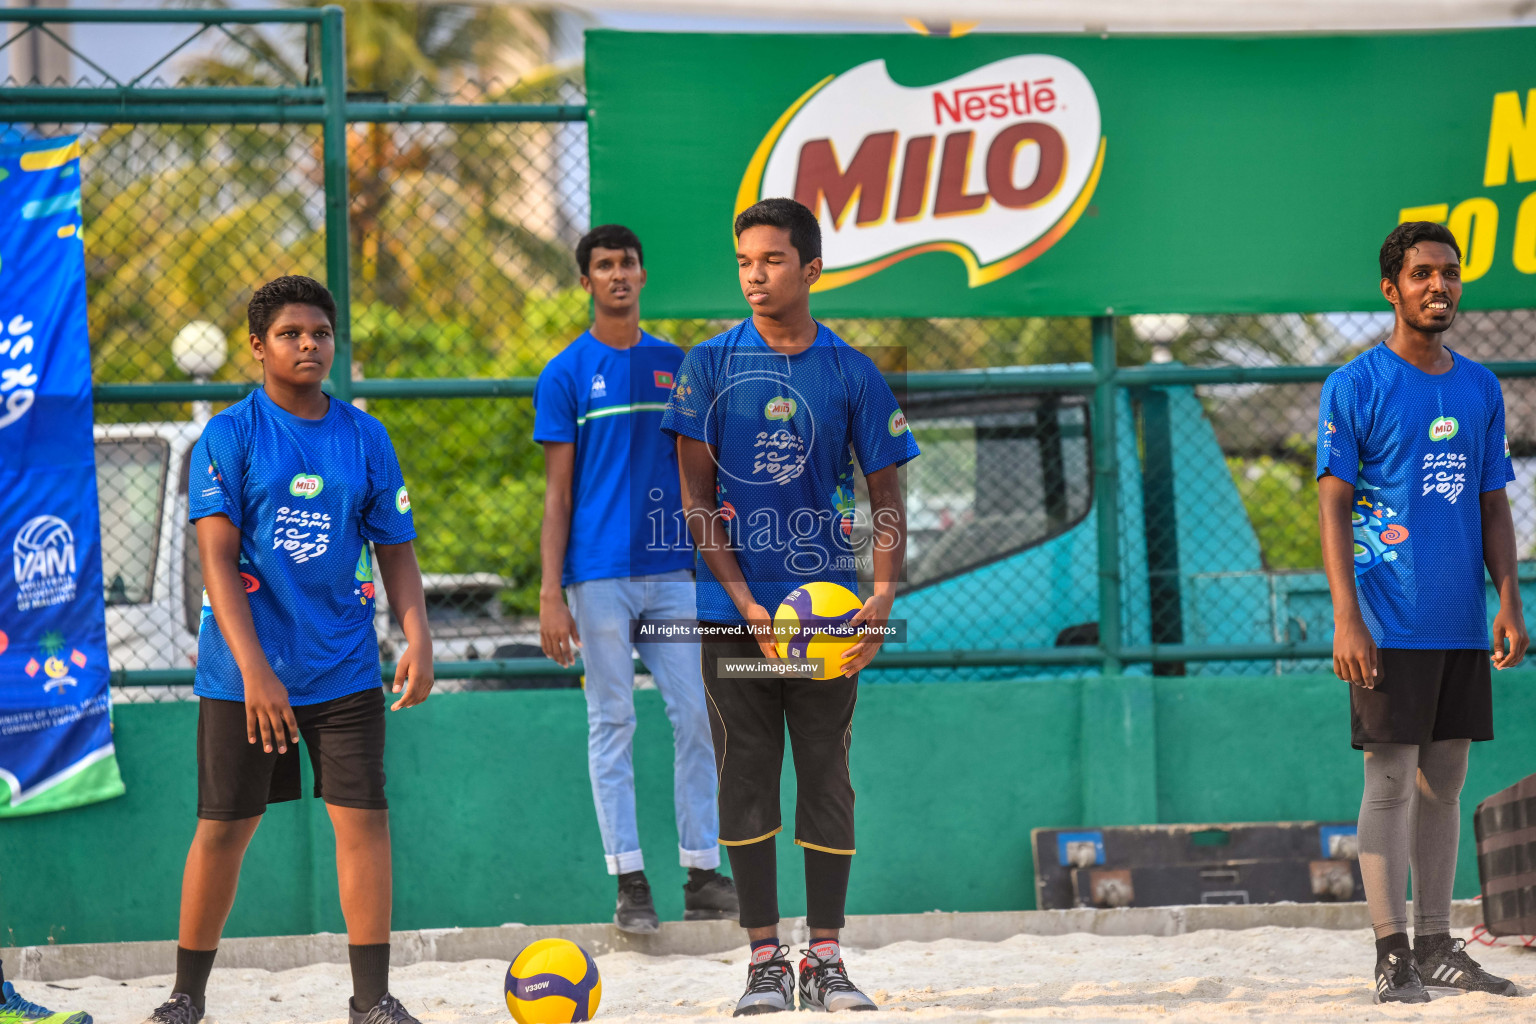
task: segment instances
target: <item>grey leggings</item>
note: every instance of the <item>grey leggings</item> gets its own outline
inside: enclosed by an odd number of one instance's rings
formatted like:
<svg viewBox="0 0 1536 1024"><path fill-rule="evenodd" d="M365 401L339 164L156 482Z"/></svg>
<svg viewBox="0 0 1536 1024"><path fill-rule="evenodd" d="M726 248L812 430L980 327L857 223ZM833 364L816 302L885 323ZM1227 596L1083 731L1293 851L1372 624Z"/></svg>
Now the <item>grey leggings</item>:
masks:
<svg viewBox="0 0 1536 1024"><path fill-rule="evenodd" d="M1411 864L1416 934L1425 935L1449 932L1451 898L1459 838L1459 796L1466 776L1470 740L1456 739L1422 744L1365 744L1365 785L1359 820L1359 863L1376 938L1407 932L1406 891Z"/></svg>

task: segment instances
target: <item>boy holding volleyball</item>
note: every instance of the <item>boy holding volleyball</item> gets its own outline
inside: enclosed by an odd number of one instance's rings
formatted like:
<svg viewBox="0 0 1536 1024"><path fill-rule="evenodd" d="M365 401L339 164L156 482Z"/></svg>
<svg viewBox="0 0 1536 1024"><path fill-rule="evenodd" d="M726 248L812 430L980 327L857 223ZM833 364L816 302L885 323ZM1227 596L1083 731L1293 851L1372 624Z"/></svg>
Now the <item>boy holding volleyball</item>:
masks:
<svg viewBox="0 0 1536 1024"><path fill-rule="evenodd" d="M380 422L321 390L333 362L336 304L327 289L308 277L287 276L258 288L247 308L251 350L263 368L264 386L211 420L193 449L189 518L195 522L205 589L194 690L200 699L197 736L198 822L183 877L175 983L169 1000L154 1011L145 1024L196 1024L204 1015L205 989L236 890L243 855L269 804L300 798L300 736L308 747L315 783L335 830L340 899L347 928L353 985L349 1024L417 1024L388 990L392 881L389 824L384 789L385 714L374 620L373 556L408 643L394 674L395 710L422 703L433 685L432 648L416 556L411 505L391 440Z"/></svg>
<svg viewBox="0 0 1536 1024"><path fill-rule="evenodd" d="M906 523L896 470L919 453L889 385L870 359L812 319L808 293L821 274L821 233L814 213L791 199L767 199L742 212L734 221L740 284L753 314L737 326L691 350L682 365L661 426L677 438L685 511L699 552L697 593L703 664L719 779L720 841L728 850L752 950L747 989L736 1009L736 1016L794 1009L797 982L778 934L775 837L781 829L779 794L784 735L788 729L798 778L795 842L804 848L810 946L799 966L798 999L805 1010L874 1010L876 1005L848 979L839 947L854 839L849 753L858 674L880 648L879 632L868 633L846 653L840 673L825 681L782 673L771 631L771 611L799 586L819 580L857 587L847 511L856 457L868 485L874 523L873 592L852 622L883 628L890 614L905 547Z"/></svg>
<svg viewBox="0 0 1536 1024"><path fill-rule="evenodd" d="M1521 662L1528 644L1517 577L1516 539L1506 485L1512 478L1501 385L1491 371L1443 346L1442 336L1454 320L1462 291L1460 251L1452 232L1434 222L1407 222L1392 230L1380 250L1381 291L1396 313L1391 337L1328 376L1321 399L1316 467L1322 552L1335 612L1334 669L1350 686L1352 746L1364 751L1365 785L1359 821L1359 861L1376 940L1375 1002L1429 1003L1428 986L1515 996L1515 985L1483 971L1449 930L1460 821L1459 795L1466 776L1470 742L1493 739L1485 565L1500 598L1493 624L1493 666L1503 670ZM1415 942L1409 947L1404 893L1412 867Z"/></svg>

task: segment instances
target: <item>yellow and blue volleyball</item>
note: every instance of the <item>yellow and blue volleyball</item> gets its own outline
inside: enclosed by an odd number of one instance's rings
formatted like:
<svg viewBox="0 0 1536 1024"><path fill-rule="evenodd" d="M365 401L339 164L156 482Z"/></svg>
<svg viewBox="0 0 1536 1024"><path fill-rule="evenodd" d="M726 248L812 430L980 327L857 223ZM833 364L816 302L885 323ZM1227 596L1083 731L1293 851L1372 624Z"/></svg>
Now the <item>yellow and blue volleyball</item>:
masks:
<svg viewBox="0 0 1536 1024"><path fill-rule="evenodd" d="M777 650L780 657L799 660L822 659L822 669L812 678L828 680L842 675L841 663L844 652L858 640L857 627L850 622L863 605L856 593L840 585L828 582L813 582L802 586L791 592L778 607L774 617L774 626Z"/></svg>
<svg viewBox="0 0 1536 1024"><path fill-rule="evenodd" d="M591 1020L595 1015L601 999L601 981L595 961L581 946L564 939L551 938L533 942L521 951L510 965L505 982L505 999L512 1017L520 1024L570 1024Z"/></svg>

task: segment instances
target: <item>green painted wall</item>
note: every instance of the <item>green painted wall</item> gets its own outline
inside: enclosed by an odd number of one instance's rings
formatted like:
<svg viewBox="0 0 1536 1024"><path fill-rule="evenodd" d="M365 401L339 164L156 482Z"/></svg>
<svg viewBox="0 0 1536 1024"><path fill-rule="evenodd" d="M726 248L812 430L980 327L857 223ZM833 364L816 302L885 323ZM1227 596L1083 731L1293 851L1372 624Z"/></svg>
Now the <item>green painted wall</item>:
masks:
<svg viewBox="0 0 1536 1024"><path fill-rule="evenodd" d="M1347 691L1331 677L1097 679L867 686L861 691L852 757L858 804L859 850L849 900L853 913L1023 909L1033 906L1029 829L1037 826L1354 817L1361 792L1360 759L1348 746ZM390 716L388 771L395 830L396 928L599 921L611 916L613 888L604 870L585 766L585 712L579 692L549 691L436 696L422 707ZM128 795L90 808L0 822L0 945L173 938L181 867L195 823L195 704L117 707L115 732ZM273 807L251 847L228 935L341 931L328 822L318 800ZM657 693L638 693L640 724L636 754L641 830L661 914L680 917L683 870L675 864L676 831L671 821L670 733ZM1469 818L1476 801L1536 768L1536 672L1495 677L1499 740L1473 747L1457 895L1476 893ZM801 862L788 837L780 837L781 898L785 915L804 912ZM792 823L793 775L785 771L785 820Z"/></svg>

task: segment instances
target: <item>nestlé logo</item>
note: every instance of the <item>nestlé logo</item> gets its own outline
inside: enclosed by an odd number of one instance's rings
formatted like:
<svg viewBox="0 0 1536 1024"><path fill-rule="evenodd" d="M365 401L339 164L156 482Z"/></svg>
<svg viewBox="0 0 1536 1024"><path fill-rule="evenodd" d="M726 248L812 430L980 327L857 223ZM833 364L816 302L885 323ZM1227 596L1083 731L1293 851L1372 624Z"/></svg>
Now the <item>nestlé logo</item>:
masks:
<svg viewBox="0 0 1536 1024"><path fill-rule="evenodd" d="M965 264L971 288L998 280L1037 258L1070 230L1090 201L1102 168L1104 149L1097 98L1084 73L1063 58L1036 54L1005 58L938 84L905 87L892 81L883 60L873 60L816 84L785 111L760 143L741 181L736 206L738 212L765 196L789 195L816 212L822 224L824 271L814 290L825 291L869 277L906 258L928 252L950 252Z"/></svg>

